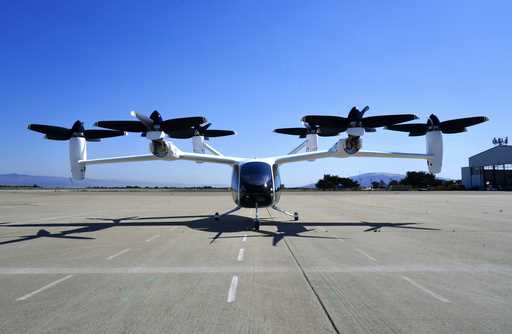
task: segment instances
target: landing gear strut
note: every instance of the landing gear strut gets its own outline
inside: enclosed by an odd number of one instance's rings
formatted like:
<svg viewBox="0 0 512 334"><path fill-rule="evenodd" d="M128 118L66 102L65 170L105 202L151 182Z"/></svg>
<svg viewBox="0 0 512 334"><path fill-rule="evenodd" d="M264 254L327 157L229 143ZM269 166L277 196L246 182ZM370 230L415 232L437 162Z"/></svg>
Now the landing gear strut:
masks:
<svg viewBox="0 0 512 334"><path fill-rule="evenodd" d="M299 216L298 212L293 212L293 213L280 208L278 206L274 205L272 207L273 211L274 210L282 213L293 218L295 222L299 220Z"/></svg>
<svg viewBox="0 0 512 334"><path fill-rule="evenodd" d="M228 215L241 209L241 208L242 207L238 206L221 214L218 213L220 212L215 212L215 214L211 217L216 221L217 221L222 217Z"/></svg>
<svg viewBox="0 0 512 334"><path fill-rule="evenodd" d="M260 227L259 213L257 204L256 202L255 209L255 214L254 225L254 229L255 231L259 231Z"/></svg>

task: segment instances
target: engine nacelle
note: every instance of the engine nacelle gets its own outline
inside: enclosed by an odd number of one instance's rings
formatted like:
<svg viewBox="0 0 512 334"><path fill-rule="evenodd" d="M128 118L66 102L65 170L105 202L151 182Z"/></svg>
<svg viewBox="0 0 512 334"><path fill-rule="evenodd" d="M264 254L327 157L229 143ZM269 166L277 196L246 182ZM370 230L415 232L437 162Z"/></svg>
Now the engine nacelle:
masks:
<svg viewBox="0 0 512 334"><path fill-rule="evenodd" d="M177 150L176 150L175 146L171 143L163 140L154 140L150 142L150 150L152 154L159 158L177 159L176 153Z"/></svg>
<svg viewBox="0 0 512 334"><path fill-rule="evenodd" d="M364 128L360 127L351 127L347 129L347 134L350 136L356 137L360 137L364 135L365 133L365 132Z"/></svg>
<svg viewBox="0 0 512 334"><path fill-rule="evenodd" d="M78 161L87 159L87 150L86 139L83 137L72 137L69 141L69 155L70 163L72 178L76 180L82 180L85 178L85 174L86 168L85 164L80 164Z"/></svg>
<svg viewBox="0 0 512 334"><path fill-rule="evenodd" d="M354 136L349 135L343 142L343 150L348 154L354 154L358 152L361 149L362 145L362 140L360 137Z"/></svg>
<svg viewBox="0 0 512 334"><path fill-rule="evenodd" d="M443 140L441 131L428 131L426 135L426 153L433 156L433 158L427 161L428 168L430 173L436 174L440 173L442 169L443 155Z"/></svg>

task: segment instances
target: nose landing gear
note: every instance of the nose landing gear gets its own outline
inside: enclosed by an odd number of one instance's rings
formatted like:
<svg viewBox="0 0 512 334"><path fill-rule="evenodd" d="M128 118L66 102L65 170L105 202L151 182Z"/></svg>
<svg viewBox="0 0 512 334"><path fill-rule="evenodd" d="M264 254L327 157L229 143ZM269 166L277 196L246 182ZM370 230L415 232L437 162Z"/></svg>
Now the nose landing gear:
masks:
<svg viewBox="0 0 512 334"><path fill-rule="evenodd" d="M260 224L259 215L258 206L256 202L255 209L255 214L254 225L254 229L255 231L259 231L260 229Z"/></svg>

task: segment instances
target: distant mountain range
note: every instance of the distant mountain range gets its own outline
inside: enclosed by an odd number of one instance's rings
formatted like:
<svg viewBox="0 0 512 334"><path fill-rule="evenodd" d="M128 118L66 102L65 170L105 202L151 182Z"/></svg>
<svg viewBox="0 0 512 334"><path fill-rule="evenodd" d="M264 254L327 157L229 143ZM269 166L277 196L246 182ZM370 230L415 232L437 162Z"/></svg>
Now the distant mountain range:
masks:
<svg viewBox="0 0 512 334"><path fill-rule="evenodd" d="M402 174L384 173L364 173L362 174L356 175L349 177L353 180L358 182L362 188L370 187L372 182L378 182L382 181L387 184L394 180L399 181L406 177ZM304 188L315 188L315 183L304 186Z"/></svg>
<svg viewBox="0 0 512 334"><path fill-rule="evenodd" d="M349 177L353 180L359 183L361 187L367 187L371 186L372 182L378 182L382 181L387 184L392 181L401 181L406 176L401 174L385 173L365 173Z"/></svg>
<svg viewBox="0 0 512 334"><path fill-rule="evenodd" d="M17 174L13 173L14 174L0 174L0 185L9 186L32 186L36 185L43 188L75 188L98 187L114 187L137 186L141 187L146 186L153 187L158 186L165 187L163 186L174 187L187 187L187 184L171 183L135 181L112 180L92 179L88 179L81 181L77 181L64 177L42 176Z"/></svg>

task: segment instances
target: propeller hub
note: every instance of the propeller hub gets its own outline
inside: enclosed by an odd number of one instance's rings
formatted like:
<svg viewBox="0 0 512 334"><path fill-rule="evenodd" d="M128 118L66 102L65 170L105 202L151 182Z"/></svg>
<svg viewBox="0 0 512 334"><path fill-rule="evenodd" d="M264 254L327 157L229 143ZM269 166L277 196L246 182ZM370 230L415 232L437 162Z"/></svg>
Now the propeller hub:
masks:
<svg viewBox="0 0 512 334"><path fill-rule="evenodd" d="M432 113L427 121L428 131L433 131L440 130L440 125L441 123L437 116L433 114Z"/></svg>
<svg viewBox="0 0 512 334"><path fill-rule="evenodd" d="M162 118L160 113L156 110L154 110L151 114L149 118L152 120L153 120L153 124L156 126L157 124L159 128L159 126L162 122Z"/></svg>

